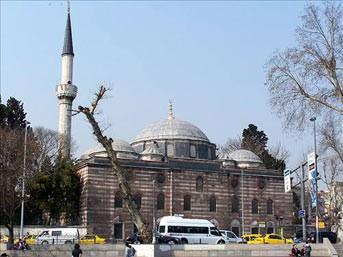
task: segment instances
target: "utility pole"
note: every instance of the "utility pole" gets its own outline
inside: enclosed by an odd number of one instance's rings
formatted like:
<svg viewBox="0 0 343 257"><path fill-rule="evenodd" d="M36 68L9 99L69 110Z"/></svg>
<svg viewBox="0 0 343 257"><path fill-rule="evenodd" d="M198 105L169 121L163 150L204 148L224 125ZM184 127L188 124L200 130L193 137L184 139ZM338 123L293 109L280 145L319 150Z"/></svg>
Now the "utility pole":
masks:
<svg viewBox="0 0 343 257"><path fill-rule="evenodd" d="M306 165L306 163L301 165L301 208L304 212L304 215L302 217L302 227L303 241L305 242L307 240L306 231L306 227L305 210L305 189L304 182L305 184L304 177L304 165Z"/></svg>
<svg viewBox="0 0 343 257"><path fill-rule="evenodd" d="M241 209L242 217L242 236L244 233L244 191L243 193L244 189L244 179L243 168L241 171L241 204L242 202L241 206L242 210Z"/></svg>
<svg viewBox="0 0 343 257"><path fill-rule="evenodd" d="M152 182L153 184L153 226L152 233L153 237L152 240L152 244L155 244L156 242L156 235L155 230L156 224L155 209L155 180L154 178Z"/></svg>
<svg viewBox="0 0 343 257"><path fill-rule="evenodd" d="M20 232L20 238L23 239L23 233L24 215L24 207L25 189L26 171L26 160L27 142L27 127L30 123L26 121L25 124L24 144L24 150L23 163L23 167L22 186L22 192L21 197L22 195L21 204L21 215Z"/></svg>

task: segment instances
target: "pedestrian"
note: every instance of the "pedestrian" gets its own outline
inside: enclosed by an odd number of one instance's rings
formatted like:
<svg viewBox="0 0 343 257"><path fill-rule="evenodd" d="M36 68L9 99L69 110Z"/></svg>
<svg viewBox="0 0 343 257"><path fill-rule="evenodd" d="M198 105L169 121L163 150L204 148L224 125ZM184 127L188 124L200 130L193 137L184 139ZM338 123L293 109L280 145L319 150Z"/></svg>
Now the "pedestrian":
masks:
<svg viewBox="0 0 343 257"><path fill-rule="evenodd" d="M312 249L308 241L306 241L306 243L304 247L304 256L307 257L311 257L311 253Z"/></svg>
<svg viewBox="0 0 343 257"><path fill-rule="evenodd" d="M126 245L125 252L125 257L131 257L135 256L136 250L127 242L124 244Z"/></svg>
<svg viewBox="0 0 343 257"><path fill-rule="evenodd" d="M74 250L72 252L72 257L81 257L82 255L82 249L81 251L80 246L79 244L75 244L74 246Z"/></svg>
<svg viewBox="0 0 343 257"><path fill-rule="evenodd" d="M295 257L299 257L300 251L298 248L296 244L293 244L291 251L291 252L290 256Z"/></svg>

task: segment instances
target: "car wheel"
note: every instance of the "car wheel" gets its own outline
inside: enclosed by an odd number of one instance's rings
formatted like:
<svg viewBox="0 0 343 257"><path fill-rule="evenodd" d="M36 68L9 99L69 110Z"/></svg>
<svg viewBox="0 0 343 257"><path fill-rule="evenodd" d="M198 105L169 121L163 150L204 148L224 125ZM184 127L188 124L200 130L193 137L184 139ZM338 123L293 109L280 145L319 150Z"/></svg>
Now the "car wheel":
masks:
<svg viewBox="0 0 343 257"><path fill-rule="evenodd" d="M177 243L173 240L171 240L166 243L170 245L175 245Z"/></svg>
<svg viewBox="0 0 343 257"><path fill-rule="evenodd" d="M44 245L48 245L49 244L48 241L44 241L40 244Z"/></svg>
<svg viewBox="0 0 343 257"><path fill-rule="evenodd" d="M225 244L225 241L221 240L220 241L219 240L217 244Z"/></svg>
<svg viewBox="0 0 343 257"><path fill-rule="evenodd" d="M187 239L182 238L181 240L181 244L188 244L188 243Z"/></svg>
<svg viewBox="0 0 343 257"><path fill-rule="evenodd" d="M142 243L138 240L137 240L132 243L134 244L140 244Z"/></svg>

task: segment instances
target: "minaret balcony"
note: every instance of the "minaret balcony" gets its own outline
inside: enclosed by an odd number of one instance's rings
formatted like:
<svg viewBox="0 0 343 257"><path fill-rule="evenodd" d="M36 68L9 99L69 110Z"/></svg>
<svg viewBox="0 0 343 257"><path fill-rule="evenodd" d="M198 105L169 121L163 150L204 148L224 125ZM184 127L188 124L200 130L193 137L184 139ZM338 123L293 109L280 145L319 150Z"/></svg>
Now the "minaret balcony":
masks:
<svg viewBox="0 0 343 257"><path fill-rule="evenodd" d="M56 86L56 94L58 98L63 98L65 97L74 99L76 97L77 93L77 87L75 85L69 84L60 84Z"/></svg>

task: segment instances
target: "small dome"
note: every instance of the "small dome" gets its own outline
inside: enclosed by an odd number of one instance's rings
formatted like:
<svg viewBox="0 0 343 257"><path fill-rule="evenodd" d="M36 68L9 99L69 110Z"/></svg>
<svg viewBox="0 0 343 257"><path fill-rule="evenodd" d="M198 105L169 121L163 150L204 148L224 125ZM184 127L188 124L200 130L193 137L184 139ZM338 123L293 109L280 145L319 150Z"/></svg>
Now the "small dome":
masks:
<svg viewBox="0 0 343 257"><path fill-rule="evenodd" d="M169 119L161 121L152 124L144 129L142 131L133 141L133 143L152 140L171 139L183 139L204 141L209 142L209 140L205 134L198 128L189 122L175 119Z"/></svg>
<svg viewBox="0 0 343 257"><path fill-rule="evenodd" d="M159 149L155 144L153 144L151 145L142 152L141 155L159 155L163 156L163 155Z"/></svg>
<svg viewBox="0 0 343 257"><path fill-rule="evenodd" d="M244 162L259 163L263 163L259 157L254 153L251 151L243 149L239 149L239 150L234 151L229 154L229 159L233 160L237 162Z"/></svg>
<svg viewBox="0 0 343 257"><path fill-rule="evenodd" d="M113 150L117 152L117 157L120 158L129 158L133 158L137 153L131 145L127 142L120 139L114 138L112 142L112 144ZM85 159L90 157L90 155L94 155L100 157L107 157L107 154L103 146L99 145L87 151L81 156L81 159Z"/></svg>

